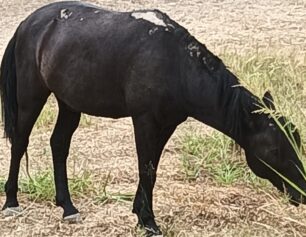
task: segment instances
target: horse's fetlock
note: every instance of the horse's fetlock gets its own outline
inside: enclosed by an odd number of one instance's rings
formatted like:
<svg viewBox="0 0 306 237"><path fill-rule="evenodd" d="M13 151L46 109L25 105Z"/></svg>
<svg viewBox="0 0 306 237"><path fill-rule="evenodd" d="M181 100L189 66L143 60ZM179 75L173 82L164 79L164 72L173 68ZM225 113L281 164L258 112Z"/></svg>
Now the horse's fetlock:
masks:
<svg viewBox="0 0 306 237"><path fill-rule="evenodd" d="M56 206L64 207L63 206L65 205L65 201L64 197L60 197L56 196L55 198L55 202Z"/></svg>

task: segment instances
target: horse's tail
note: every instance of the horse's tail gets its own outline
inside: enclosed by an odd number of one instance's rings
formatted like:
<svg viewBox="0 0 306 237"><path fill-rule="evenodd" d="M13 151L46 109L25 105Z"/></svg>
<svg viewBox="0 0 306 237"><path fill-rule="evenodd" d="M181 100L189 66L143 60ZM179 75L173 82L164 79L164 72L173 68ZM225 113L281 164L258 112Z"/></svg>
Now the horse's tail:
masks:
<svg viewBox="0 0 306 237"><path fill-rule="evenodd" d="M12 141L15 131L17 123L18 112L17 95L17 82L16 71L15 54L16 36L16 32L8 44L6 49L1 63L0 74L0 86L1 102L2 120L4 123L4 136Z"/></svg>

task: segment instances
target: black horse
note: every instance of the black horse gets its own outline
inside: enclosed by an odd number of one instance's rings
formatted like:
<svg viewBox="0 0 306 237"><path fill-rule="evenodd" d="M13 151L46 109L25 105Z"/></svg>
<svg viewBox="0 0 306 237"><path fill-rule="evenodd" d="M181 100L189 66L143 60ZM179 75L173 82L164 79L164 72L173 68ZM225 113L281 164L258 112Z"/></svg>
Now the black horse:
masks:
<svg viewBox="0 0 306 237"><path fill-rule="evenodd" d="M116 118L131 116L133 121L139 166L139 183L132 211L137 214L140 225L146 229L150 235L162 235L155 222L152 206L152 193L156 178L156 171L163 148L177 126L190 116L220 131L234 139L245 151L248 165L256 175L269 180L282 192L286 190L295 204L305 202L301 195L266 165L263 161L298 185L302 190L306 191L306 183L299 169L304 172L303 166L286 137L273 120L266 114L252 113L259 108L260 99L238 84L238 79L230 72L219 58L214 55L202 44L190 35L188 31L160 11L154 10L127 12L114 12L77 2L62 2L48 5L36 11L21 23L6 49L1 66L1 93L5 133L12 143L9 175L5 188L7 198L3 210L13 210L19 207L17 196L20 161L26 151L31 130L50 93L54 93L58 101L59 113L51 141L56 191L56 204L64 209L64 219L78 219L78 211L71 201L67 183L66 164L71 138L79 123L81 113L97 116ZM263 100L267 106L273 108L272 97L267 92ZM294 135L299 144L299 136L297 130Z"/></svg>

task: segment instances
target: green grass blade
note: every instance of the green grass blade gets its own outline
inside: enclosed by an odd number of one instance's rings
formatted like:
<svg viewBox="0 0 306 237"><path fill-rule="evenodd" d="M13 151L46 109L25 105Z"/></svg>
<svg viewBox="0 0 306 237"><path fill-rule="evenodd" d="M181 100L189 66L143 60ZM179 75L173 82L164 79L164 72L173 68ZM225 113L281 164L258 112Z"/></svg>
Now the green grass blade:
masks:
<svg viewBox="0 0 306 237"><path fill-rule="evenodd" d="M306 192L305 192L300 188L293 182L289 179L276 170L267 163L264 161L260 159L259 160L272 170L284 180L296 190L301 194L305 196L306 196Z"/></svg>

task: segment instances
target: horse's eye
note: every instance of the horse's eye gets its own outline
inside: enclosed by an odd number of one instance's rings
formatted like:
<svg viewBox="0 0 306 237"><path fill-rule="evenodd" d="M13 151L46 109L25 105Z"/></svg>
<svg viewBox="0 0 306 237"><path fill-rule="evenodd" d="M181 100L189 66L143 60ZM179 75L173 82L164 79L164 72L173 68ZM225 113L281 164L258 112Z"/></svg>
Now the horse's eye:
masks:
<svg viewBox="0 0 306 237"><path fill-rule="evenodd" d="M274 131L276 131L276 125L273 123L271 122L268 124L269 128L270 128Z"/></svg>

